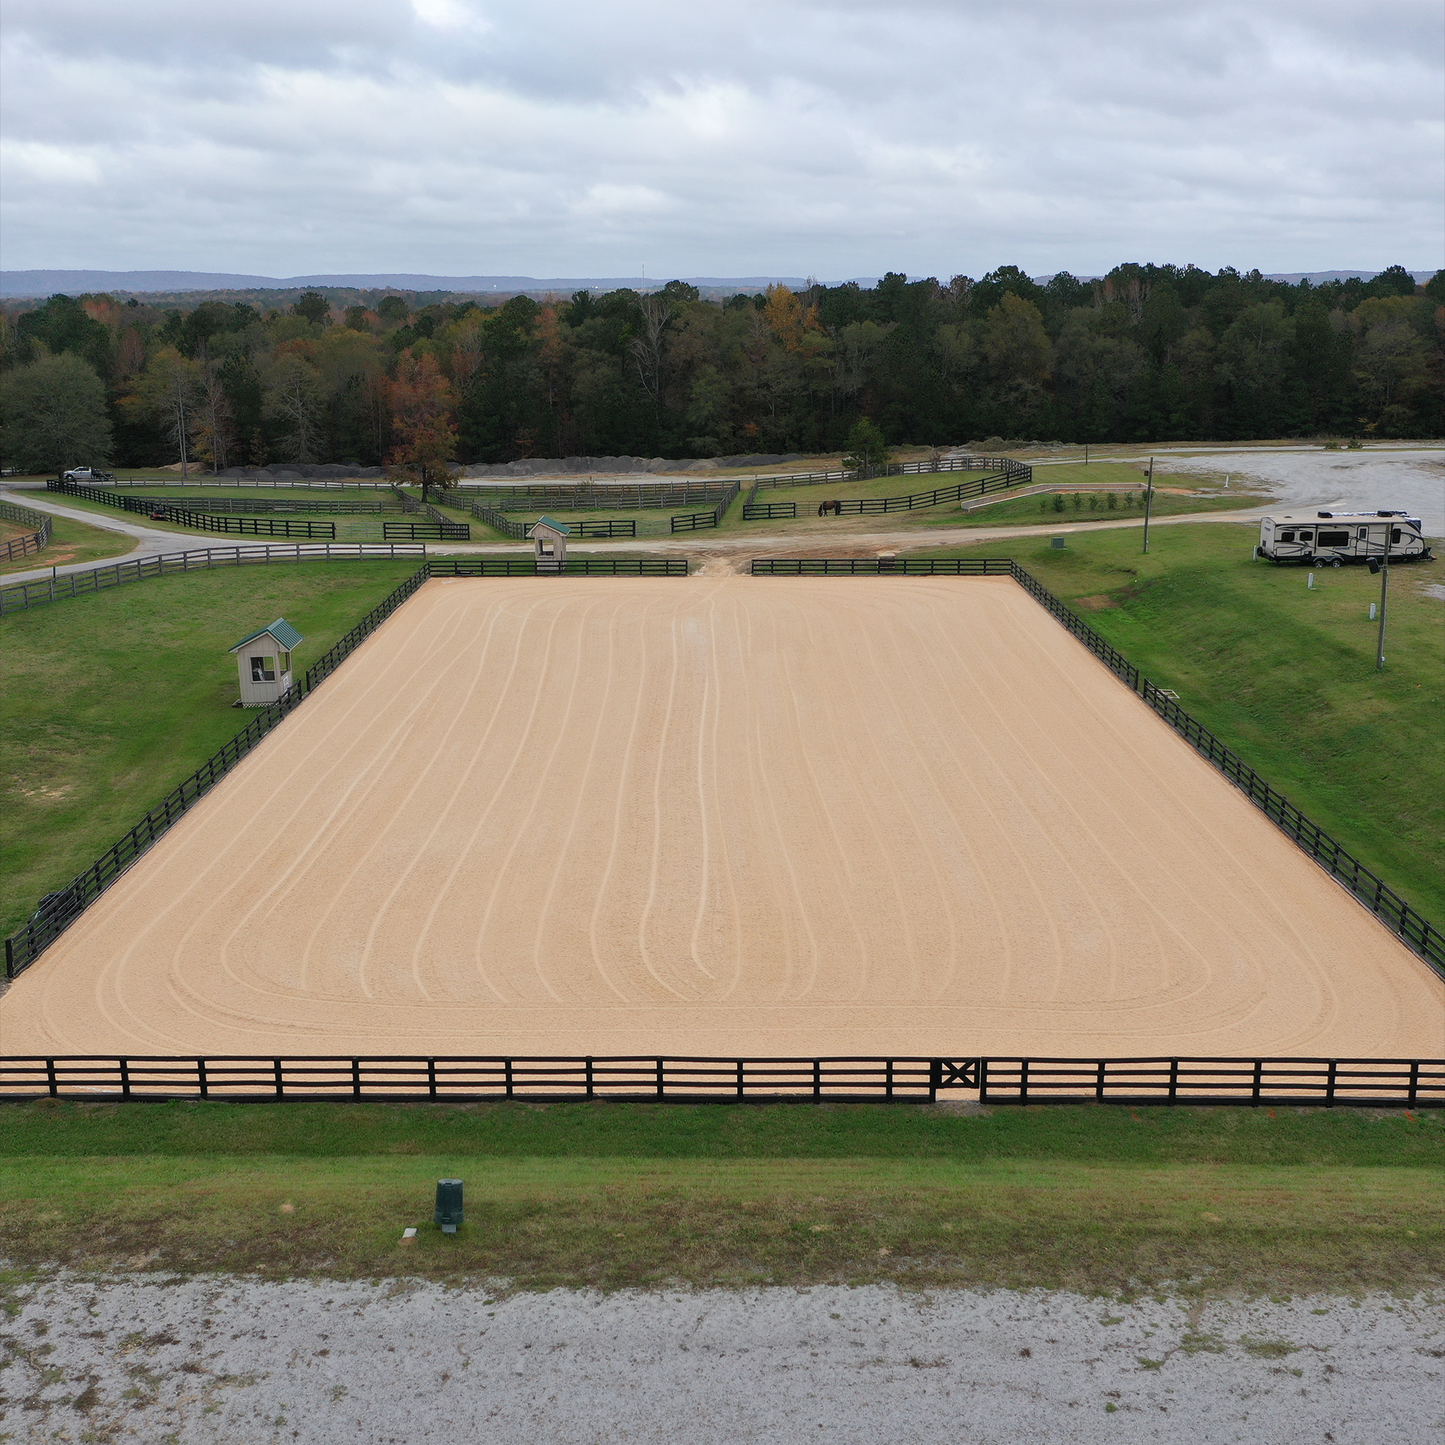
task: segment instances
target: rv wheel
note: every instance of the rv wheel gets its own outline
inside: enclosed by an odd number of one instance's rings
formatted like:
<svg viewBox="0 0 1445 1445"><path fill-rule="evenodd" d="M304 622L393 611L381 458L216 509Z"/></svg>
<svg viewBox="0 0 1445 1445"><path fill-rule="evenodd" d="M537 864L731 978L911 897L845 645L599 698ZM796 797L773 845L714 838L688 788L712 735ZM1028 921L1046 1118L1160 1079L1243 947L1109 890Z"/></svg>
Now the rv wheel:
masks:
<svg viewBox="0 0 1445 1445"><path fill-rule="evenodd" d="M1331 564L1334 568L1338 568L1342 566L1342 561L1337 556Z"/></svg>

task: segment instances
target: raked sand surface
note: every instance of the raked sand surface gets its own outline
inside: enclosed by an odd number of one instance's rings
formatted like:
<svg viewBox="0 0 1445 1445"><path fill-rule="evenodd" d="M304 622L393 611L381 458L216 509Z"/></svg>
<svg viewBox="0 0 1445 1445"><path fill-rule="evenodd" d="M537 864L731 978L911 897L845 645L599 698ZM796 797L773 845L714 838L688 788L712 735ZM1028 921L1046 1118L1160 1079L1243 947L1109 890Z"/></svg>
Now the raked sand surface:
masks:
<svg viewBox="0 0 1445 1445"><path fill-rule="evenodd" d="M0 1000L3 1053L1125 1055L1438 1056L1445 1030L1442 983L1008 578L728 578L431 580L45 953Z"/></svg>

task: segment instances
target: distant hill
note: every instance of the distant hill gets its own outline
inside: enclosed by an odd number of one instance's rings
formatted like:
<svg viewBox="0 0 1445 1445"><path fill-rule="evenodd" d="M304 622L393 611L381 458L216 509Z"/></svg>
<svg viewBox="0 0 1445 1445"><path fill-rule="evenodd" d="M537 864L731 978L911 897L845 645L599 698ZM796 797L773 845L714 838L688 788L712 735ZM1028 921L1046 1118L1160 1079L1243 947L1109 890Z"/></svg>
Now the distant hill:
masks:
<svg viewBox="0 0 1445 1445"><path fill-rule="evenodd" d="M0 270L0 298L30 298L99 292L128 296L175 295L197 300L211 293L242 291L273 291L281 293L276 300L308 288L352 293L394 290L437 298L448 295L568 294L583 289L599 292L627 288L643 291L657 290L665 283L655 278L621 277L538 278L523 276L438 276L412 273L320 274L281 278L241 274L159 270L144 271L66 270ZM708 298L763 291L769 284L783 284L798 290L808 285L806 278L793 276L683 277ZM1367 280L1380 273L1368 269L1269 274L1266 279L1295 284L1306 278L1313 284L1357 278ZM1436 272L1422 269L1411 273L1418 283L1428 281ZM868 289L876 284L877 277L849 278ZM1049 275L1032 278L1046 285Z"/></svg>
<svg viewBox="0 0 1445 1445"><path fill-rule="evenodd" d="M290 290L309 288L463 294L572 292L583 289L602 291L621 289L655 290L665 283L655 278L631 277L537 278L522 276L477 276L453 277L406 273L352 274L320 274L281 278L240 274L156 270L145 271L59 270L0 271L0 297L29 297L96 292L131 295L265 289ZM759 276L735 278L694 277L685 279L705 293L752 293L778 283L800 288L808 283L801 277Z"/></svg>

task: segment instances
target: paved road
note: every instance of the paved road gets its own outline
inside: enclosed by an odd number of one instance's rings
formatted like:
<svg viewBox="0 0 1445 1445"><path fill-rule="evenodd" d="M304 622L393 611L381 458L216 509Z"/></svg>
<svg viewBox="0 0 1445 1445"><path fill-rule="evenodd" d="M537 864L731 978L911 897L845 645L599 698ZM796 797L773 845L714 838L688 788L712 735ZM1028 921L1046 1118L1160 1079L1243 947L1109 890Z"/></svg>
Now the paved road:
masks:
<svg viewBox="0 0 1445 1445"><path fill-rule="evenodd" d="M878 1441L984 1445L1142 1445L1294 1445L1301 1443L1428 1445L1445 1430L1445 1318L1437 1302L1309 1296L1287 1302L1145 1298L1131 1304L1068 1293L945 1290L906 1294L884 1287L596 1294L560 1290L496 1300L479 1287L457 1289L412 1281L267 1283L230 1277L84 1280L62 1278L16 1286L19 1313L8 1322L0 1353L9 1355L1 1428L27 1440L139 1439L193 1445L304 1441L306 1445L400 1445L462 1438L497 1445L609 1445L613 1442L875 1445Z"/></svg>

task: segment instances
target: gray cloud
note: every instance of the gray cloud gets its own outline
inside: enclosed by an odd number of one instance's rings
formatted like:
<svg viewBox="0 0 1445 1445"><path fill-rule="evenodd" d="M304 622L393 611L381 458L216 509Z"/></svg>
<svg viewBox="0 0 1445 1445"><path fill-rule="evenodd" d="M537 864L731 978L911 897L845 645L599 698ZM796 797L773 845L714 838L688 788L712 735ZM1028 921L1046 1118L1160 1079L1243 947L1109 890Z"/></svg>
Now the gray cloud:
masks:
<svg viewBox="0 0 1445 1445"><path fill-rule="evenodd" d="M946 275L1012 261L1031 270L1098 271L1126 258L1292 270L1439 264L1442 136L1438 13L1433 3L1173 3L1169 0L990 0L986 3L735 3L725 8L564 0L292 0L204 8L176 0L10 0L3 52L5 266L178 267L270 272L414 270L438 273L615 274L870 274L886 267Z"/></svg>

